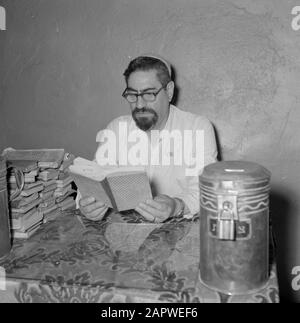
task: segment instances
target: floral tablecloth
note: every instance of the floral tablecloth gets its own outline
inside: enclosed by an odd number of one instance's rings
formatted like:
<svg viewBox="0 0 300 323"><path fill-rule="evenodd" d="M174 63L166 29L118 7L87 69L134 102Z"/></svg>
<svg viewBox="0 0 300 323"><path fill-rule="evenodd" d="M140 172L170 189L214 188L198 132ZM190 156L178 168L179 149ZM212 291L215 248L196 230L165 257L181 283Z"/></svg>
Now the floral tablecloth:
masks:
<svg viewBox="0 0 300 323"><path fill-rule="evenodd" d="M0 302L100 302L111 303L122 302L126 303L135 302L189 302L279 302L279 297L275 263L271 264L270 278L267 285L259 291L246 295L231 296L209 289L201 283L199 275L199 218L175 220L161 224L141 223L139 216L133 212L126 212L121 215L112 213L104 221L94 222L86 219L76 210L64 212L54 221L45 224L32 236L27 240L15 240L11 252L5 259L0 261L0 266L5 269L5 283L0 290Z"/></svg>

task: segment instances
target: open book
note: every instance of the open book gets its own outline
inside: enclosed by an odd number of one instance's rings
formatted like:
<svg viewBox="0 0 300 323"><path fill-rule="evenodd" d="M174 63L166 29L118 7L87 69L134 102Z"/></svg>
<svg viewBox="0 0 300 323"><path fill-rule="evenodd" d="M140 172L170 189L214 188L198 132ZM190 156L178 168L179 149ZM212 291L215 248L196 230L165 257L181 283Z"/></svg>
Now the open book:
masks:
<svg viewBox="0 0 300 323"><path fill-rule="evenodd" d="M99 166L96 162L90 161L80 157L76 157L73 162L73 165L69 166L69 172L82 196L84 197L93 196L98 201L104 202L104 203L118 212L133 209L140 203L152 198L151 188L147 174L143 167L106 166Z"/></svg>

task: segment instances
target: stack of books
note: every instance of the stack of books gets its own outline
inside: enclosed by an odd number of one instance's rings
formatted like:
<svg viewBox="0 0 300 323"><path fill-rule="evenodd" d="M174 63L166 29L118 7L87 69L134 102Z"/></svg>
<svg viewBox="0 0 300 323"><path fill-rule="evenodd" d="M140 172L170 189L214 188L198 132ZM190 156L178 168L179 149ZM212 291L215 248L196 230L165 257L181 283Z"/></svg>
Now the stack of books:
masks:
<svg viewBox="0 0 300 323"><path fill-rule="evenodd" d="M57 206L55 198L54 193L57 187L56 181L59 175L59 170L50 168L41 168L38 177L40 181L42 181L44 188L40 194L41 199L42 197L42 202L38 208L39 212L43 214L43 219L44 223L48 222L48 221L56 218L59 214L58 206Z"/></svg>
<svg viewBox="0 0 300 323"><path fill-rule="evenodd" d="M18 191L17 197L10 201L10 205L11 225L13 237L18 238L26 238L33 234L40 226L43 222L43 215L38 211L38 207L42 200L38 194L44 189L43 183L36 179L39 170L37 161L23 160L11 161L8 164L9 166L16 167L23 173L24 181L20 178L19 174L15 173L13 170L8 172L9 175L8 180L9 196L13 196Z"/></svg>
<svg viewBox="0 0 300 323"><path fill-rule="evenodd" d="M69 208L74 206L74 199L72 195L75 192L72 188L72 184L73 180L71 176L67 173L61 172L59 175L58 179L56 181L57 187L54 193L54 195L56 199L56 203L61 210L63 211Z"/></svg>
<svg viewBox="0 0 300 323"><path fill-rule="evenodd" d="M66 154L63 149L56 150L43 149L41 150L21 150L11 151L5 156L8 162L9 167L9 193L10 197L17 195L9 204L10 208L12 232L13 238L29 238L42 224L54 219L61 214L62 210L76 207L74 196L75 191L72 188L72 179L66 171L67 167L72 163L73 158L70 154ZM19 172L15 172L16 168L23 172L23 181Z"/></svg>

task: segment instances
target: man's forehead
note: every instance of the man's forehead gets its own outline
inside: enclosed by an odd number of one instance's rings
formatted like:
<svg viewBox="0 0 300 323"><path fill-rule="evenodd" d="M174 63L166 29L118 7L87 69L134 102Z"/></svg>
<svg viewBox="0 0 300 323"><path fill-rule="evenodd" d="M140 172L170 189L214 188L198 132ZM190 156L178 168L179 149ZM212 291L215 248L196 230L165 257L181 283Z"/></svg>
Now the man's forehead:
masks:
<svg viewBox="0 0 300 323"><path fill-rule="evenodd" d="M145 71L139 70L130 74L128 81L127 87L129 87L135 89L156 88L160 86L161 86L161 84L157 76L157 74L156 70L151 70Z"/></svg>

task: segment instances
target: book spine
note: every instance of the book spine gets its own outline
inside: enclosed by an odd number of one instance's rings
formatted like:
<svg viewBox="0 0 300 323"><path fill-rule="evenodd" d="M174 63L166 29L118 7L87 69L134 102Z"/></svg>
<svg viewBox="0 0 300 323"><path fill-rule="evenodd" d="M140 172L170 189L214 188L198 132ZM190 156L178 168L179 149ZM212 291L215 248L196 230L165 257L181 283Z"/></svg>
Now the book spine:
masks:
<svg viewBox="0 0 300 323"><path fill-rule="evenodd" d="M107 195L110 199L111 203L112 206L115 211L118 211L115 199L114 198L113 194L108 181L107 178L105 178L100 182L103 188Z"/></svg>

